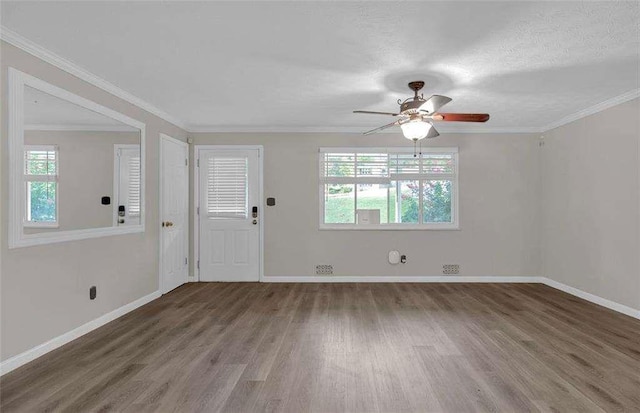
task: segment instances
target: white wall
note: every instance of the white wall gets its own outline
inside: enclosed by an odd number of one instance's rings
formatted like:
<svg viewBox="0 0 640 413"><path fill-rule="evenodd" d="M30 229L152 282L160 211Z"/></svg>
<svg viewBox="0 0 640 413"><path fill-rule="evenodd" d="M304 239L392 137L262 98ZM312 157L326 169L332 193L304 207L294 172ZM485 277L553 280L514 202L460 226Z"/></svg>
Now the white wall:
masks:
<svg viewBox="0 0 640 413"><path fill-rule="evenodd" d="M537 176L538 156L537 135L447 134L428 143L433 146L459 146L459 165L460 231L347 231L319 230L318 148L324 146L412 146L399 133L364 136L360 134L193 134L195 144L264 144L265 184L265 197L276 197L277 206L261 206L265 214L265 276L315 276L315 264L333 264L335 275L356 276L442 276L442 264L460 263L460 274L471 276L536 276L539 271L537 201L538 180ZM387 261L388 250L396 249L408 256L408 264L392 266Z"/></svg>
<svg viewBox="0 0 640 413"><path fill-rule="evenodd" d="M185 138L185 132L153 115L9 45L2 41L0 50L2 91L1 194L2 229L0 240L1 267L0 318L0 358L4 360L32 348L113 310L158 290L158 174L159 132L178 138ZM7 117L7 69L10 66L138 120L146 124L146 232L142 233L69 242L9 250L7 246L8 194ZM91 285L99 287L97 299L90 302L88 292Z"/></svg>
<svg viewBox="0 0 640 413"><path fill-rule="evenodd" d="M632 308L640 309L640 254L639 231L640 227L639 174L640 99L636 99L579 120L545 133L545 144L541 151L541 209L544 223L542 238L543 275L554 280Z"/></svg>

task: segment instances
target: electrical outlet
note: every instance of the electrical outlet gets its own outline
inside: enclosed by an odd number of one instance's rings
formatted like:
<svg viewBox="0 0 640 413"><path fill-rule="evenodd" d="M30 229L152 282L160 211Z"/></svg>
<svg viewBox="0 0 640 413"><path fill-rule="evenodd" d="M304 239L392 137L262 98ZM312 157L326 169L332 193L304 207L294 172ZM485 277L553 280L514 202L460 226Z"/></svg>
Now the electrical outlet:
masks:
<svg viewBox="0 0 640 413"><path fill-rule="evenodd" d="M443 274L448 275L460 274L459 273L459 264L446 264L444 265L443 266Z"/></svg>
<svg viewBox="0 0 640 413"><path fill-rule="evenodd" d="M324 264L325 265L316 265L315 268L316 275L333 275L333 266Z"/></svg>

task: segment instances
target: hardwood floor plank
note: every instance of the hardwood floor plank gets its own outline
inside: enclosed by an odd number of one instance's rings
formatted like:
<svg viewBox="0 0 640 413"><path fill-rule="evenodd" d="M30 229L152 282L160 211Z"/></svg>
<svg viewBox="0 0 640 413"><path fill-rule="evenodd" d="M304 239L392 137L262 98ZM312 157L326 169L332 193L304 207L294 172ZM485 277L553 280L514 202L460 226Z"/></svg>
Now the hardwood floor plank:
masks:
<svg viewBox="0 0 640 413"><path fill-rule="evenodd" d="M511 412L568 412L640 411L640 322L551 288L534 284L298 284L203 283L186 285L0 378L0 409L4 412L58 411L95 412L181 412L202 411L249 412L435 412L498 411Z"/></svg>

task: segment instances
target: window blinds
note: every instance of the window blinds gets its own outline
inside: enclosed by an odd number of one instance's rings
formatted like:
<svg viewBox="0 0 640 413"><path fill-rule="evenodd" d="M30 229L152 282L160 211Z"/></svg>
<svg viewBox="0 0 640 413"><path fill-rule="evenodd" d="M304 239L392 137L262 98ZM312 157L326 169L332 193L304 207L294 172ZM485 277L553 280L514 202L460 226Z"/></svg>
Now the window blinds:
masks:
<svg viewBox="0 0 640 413"><path fill-rule="evenodd" d="M226 218L247 218L248 214L248 157L214 157L208 158L207 165L206 183L207 197L207 215L211 217Z"/></svg>
<svg viewBox="0 0 640 413"><path fill-rule="evenodd" d="M140 156L135 157L133 156L128 158L128 170L129 174L128 178L128 186L129 214L131 216L139 216L141 207L141 171Z"/></svg>
<svg viewBox="0 0 640 413"><path fill-rule="evenodd" d="M398 179L423 179L431 177L451 177L455 175L457 170L457 148L438 149L433 151L426 150L414 156L413 152L406 152L398 150L377 150L373 152L357 149L352 152L348 152L344 149L322 148L320 155L320 173L321 181L337 183L356 182L383 183Z"/></svg>

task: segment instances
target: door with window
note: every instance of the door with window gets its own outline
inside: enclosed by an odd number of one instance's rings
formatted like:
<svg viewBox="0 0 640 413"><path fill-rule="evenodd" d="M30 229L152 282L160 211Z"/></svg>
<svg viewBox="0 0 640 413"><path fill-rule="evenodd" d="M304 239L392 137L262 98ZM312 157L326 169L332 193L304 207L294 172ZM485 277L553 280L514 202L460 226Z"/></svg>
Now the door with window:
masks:
<svg viewBox="0 0 640 413"><path fill-rule="evenodd" d="M260 216L260 190L261 174L259 158L260 154L258 148L246 149L240 147L220 149L198 148L198 185L199 273L200 281L259 281L260 269Z"/></svg>

